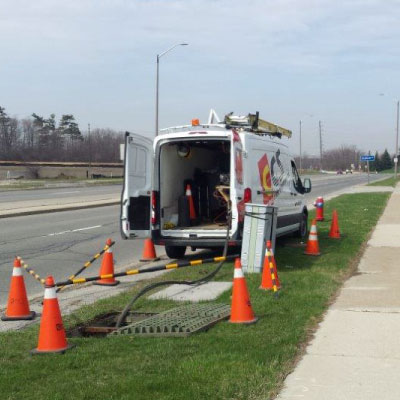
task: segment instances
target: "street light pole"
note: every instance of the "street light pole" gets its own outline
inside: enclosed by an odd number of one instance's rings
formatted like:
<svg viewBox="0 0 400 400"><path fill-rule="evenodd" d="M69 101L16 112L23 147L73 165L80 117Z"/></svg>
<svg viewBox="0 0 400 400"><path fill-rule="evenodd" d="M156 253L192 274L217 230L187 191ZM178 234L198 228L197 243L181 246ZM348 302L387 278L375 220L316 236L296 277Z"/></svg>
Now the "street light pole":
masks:
<svg viewBox="0 0 400 400"><path fill-rule="evenodd" d="M158 134L159 128L159 61L161 57L169 52L175 48L179 46L185 46L189 44L187 43L178 43L176 44L165 51L163 53L157 54L156 63L156 100L155 131L155 136L159 135Z"/></svg>
<svg viewBox="0 0 400 400"><path fill-rule="evenodd" d="M300 173L301 175L302 167L302 122L300 119L299 124L299 132L300 148L300 161L299 165L300 169Z"/></svg>

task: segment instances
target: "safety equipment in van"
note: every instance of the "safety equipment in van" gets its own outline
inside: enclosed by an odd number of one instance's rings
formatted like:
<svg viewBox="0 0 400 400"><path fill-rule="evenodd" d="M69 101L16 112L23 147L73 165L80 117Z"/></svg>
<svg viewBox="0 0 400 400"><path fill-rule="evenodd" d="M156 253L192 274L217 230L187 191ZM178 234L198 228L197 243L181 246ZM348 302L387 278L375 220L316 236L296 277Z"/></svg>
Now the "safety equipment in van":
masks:
<svg viewBox="0 0 400 400"><path fill-rule="evenodd" d="M191 188L190 184L187 184L186 189L186 197L188 198L189 206L189 212L190 220L192 221L196 220L196 213L194 205L194 203L192 195Z"/></svg>

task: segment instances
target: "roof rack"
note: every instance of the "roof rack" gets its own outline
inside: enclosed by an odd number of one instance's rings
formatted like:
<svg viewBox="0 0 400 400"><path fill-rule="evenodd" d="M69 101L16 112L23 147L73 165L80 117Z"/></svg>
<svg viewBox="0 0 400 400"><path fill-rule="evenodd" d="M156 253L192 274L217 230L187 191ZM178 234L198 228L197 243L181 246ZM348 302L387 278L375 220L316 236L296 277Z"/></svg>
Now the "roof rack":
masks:
<svg viewBox="0 0 400 400"><path fill-rule="evenodd" d="M259 112L252 114L249 113L247 116L234 116L233 112L226 115L224 119L224 122L227 128L235 127L238 128L261 135L270 135L280 137L285 136L289 138L292 136L292 132L289 130L267 121L263 120L259 117Z"/></svg>

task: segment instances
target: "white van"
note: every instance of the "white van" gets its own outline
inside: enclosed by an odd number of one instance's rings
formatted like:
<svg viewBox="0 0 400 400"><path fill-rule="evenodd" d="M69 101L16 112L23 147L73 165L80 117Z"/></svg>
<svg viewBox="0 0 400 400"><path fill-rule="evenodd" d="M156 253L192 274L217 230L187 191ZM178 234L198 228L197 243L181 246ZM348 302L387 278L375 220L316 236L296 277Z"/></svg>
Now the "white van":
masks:
<svg viewBox="0 0 400 400"><path fill-rule="evenodd" d="M292 233L302 237L306 236L308 213L303 194L311 191L311 181L307 179L302 183L298 174L294 160L283 141L282 136L290 136L291 132L259 119L257 114L244 117L226 116L224 122L211 123L218 117L212 109L208 124L200 124L194 119L190 125L164 129L154 140L126 132L124 182L121 203L121 233L123 238L151 237L156 245L165 245L166 253L170 258L182 258L188 246L194 249L221 247L225 244L228 214L231 214L231 227L229 233L229 246L240 246L244 217L244 204L248 202L274 205L278 207L277 237ZM191 193L194 209L191 214L187 194L188 187Z"/></svg>

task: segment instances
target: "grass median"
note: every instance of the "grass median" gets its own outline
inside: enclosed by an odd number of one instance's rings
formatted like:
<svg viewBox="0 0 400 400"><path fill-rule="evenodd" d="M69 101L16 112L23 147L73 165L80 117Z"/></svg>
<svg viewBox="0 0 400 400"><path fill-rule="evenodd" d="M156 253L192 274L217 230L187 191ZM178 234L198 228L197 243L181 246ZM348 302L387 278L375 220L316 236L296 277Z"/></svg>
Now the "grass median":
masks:
<svg viewBox="0 0 400 400"><path fill-rule="evenodd" d="M276 255L282 288L278 301L268 292L259 291L260 275L252 274L246 277L254 310L259 319L256 324L247 326L222 322L205 332L186 338L136 338L132 336L101 338L76 338L70 339L77 347L63 355L30 356L28 351L37 345L38 326L18 332L0 334L0 386L2 399L149 399L270 399L278 392L286 375L291 371L304 346L344 279L353 272L366 240L382 212L389 196L385 193L344 195L327 202L325 208L326 221L318 224L321 257L303 256L304 248L294 239L281 240L276 250ZM65 325L69 328L102 313L113 310L121 310L135 292L144 285L143 281L128 292L83 308L64 319ZM214 267L210 265L178 269L156 279L194 279L205 275ZM135 303L135 310L160 311L177 306L173 301L154 301L144 298ZM334 240L327 238L333 208L338 210L342 239ZM232 281L232 263L226 263L216 279L223 281ZM230 292L225 292L216 301L230 304Z"/></svg>
<svg viewBox="0 0 400 400"><path fill-rule="evenodd" d="M386 179L382 180L380 180L369 184L366 186L390 186L395 187L398 182L400 181L400 176L399 178L398 176L396 180L394 176L392 176Z"/></svg>

